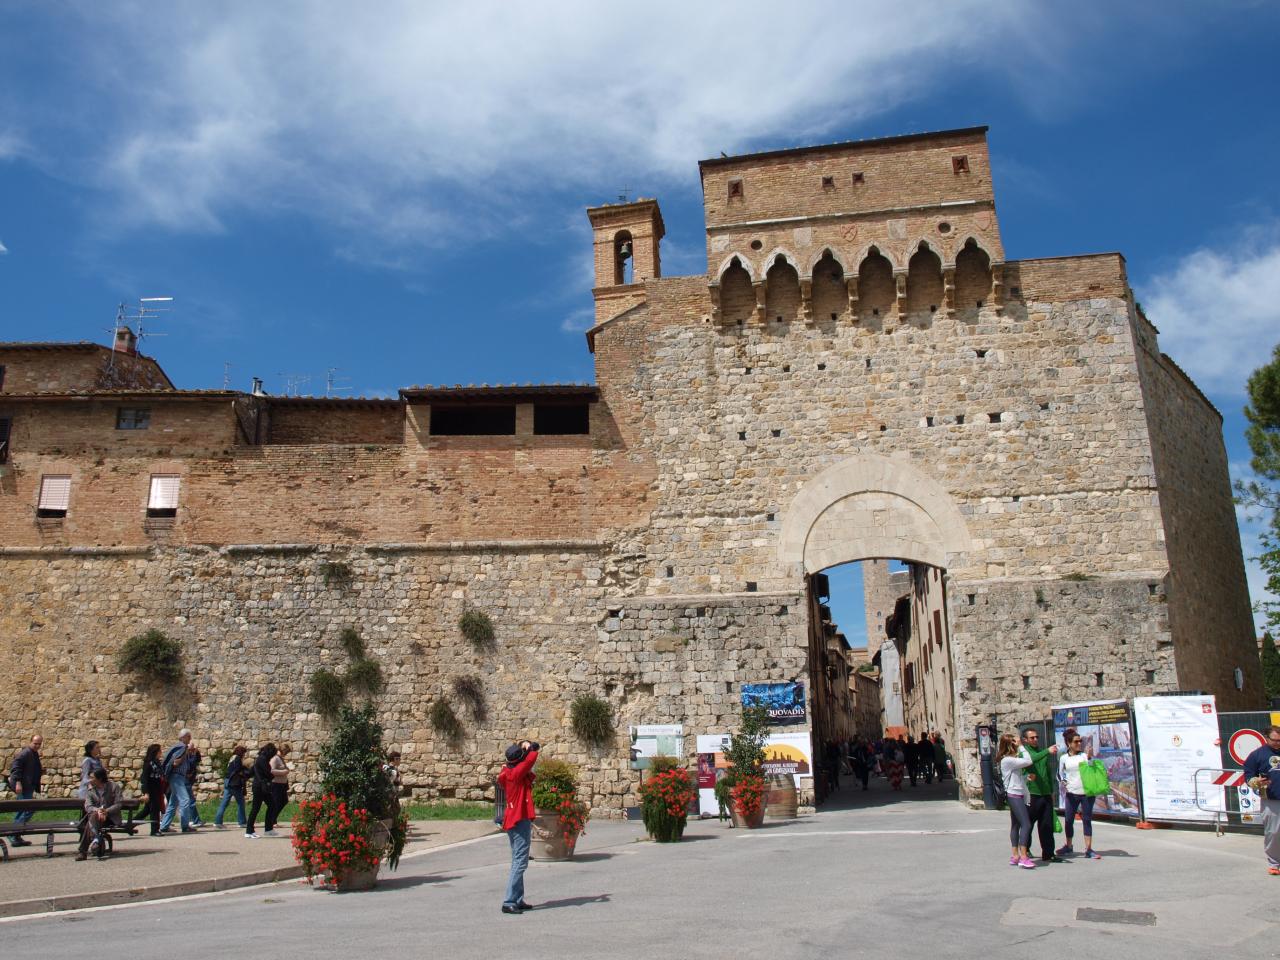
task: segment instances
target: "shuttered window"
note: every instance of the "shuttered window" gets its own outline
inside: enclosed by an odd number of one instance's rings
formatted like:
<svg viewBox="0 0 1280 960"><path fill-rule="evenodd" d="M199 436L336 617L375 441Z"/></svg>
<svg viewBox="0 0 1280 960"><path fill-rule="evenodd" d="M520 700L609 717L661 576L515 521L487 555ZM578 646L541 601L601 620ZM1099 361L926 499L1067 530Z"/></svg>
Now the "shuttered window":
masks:
<svg viewBox="0 0 1280 960"><path fill-rule="evenodd" d="M37 516L41 518L61 518L66 516L69 505L71 482L71 476L53 475L42 476L39 498L37 508Z"/></svg>
<svg viewBox="0 0 1280 960"><path fill-rule="evenodd" d="M154 518L175 517L178 505L180 486L180 477L173 475L152 475L147 511L147 516Z"/></svg>
<svg viewBox="0 0 1280 960"><path fill-rule="evenodd" d="M0 464L7 462L9 455L9 445L11 429L11 419L6 417L0 417Z"/></svg>

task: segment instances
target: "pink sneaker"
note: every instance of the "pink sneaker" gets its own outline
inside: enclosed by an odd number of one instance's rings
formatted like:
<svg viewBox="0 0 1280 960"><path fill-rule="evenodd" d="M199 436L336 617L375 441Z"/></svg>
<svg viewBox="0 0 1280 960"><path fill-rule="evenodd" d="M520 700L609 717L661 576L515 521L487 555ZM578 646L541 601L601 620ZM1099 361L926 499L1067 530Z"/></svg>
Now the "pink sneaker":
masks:
<svg viewBox="0 0 1280 960"><path fill-rule="evenodd" d="M1018 862L1018 866L1025 869L1034 869L1037 865L1029 858L1021 858Z"/></svg>
<svg viewBox="0 0 1280 960"><path fill-rule="evenodd" d="M1009 861L1009 865L1013 867L1017 867L1020 859L1016 856L1011 856Z"/></svg>

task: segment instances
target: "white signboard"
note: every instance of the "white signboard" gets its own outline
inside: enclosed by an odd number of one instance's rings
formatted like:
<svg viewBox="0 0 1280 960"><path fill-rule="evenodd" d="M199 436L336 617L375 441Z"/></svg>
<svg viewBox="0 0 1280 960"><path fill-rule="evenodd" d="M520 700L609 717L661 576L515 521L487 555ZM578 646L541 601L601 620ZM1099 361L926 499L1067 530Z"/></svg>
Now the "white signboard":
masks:
<svg viewBox="0 0 1280 960"><path fill-rule="evenodd" d="M812 776L812 761L810 736L807 730L793 733L771 733L766 743L764 769L766 776L792 774L798 789L802 778ZM714 786L729 767L723 752L729 741L728 734L699 735L696 739L699 812L704 815L718 816L719 806L714 794Z"/></svg>
<svg viewBox="0 0 1280 960"><path fill-rule="evenodd" d="M1214 696L1197 696L1144 697L1134 699L1134 720L1137 737L1144 817L1150 820L1214 821L1214 811L1224 808L1223 788L1209 784L1201 777L1201 803L1206 809L1199 809L1196 803L1195 770L1220 767L1219 731Z"/></svg>
<svg viewBox="0 0 1280 960"><path fill-rule="evenodd" d="M712 735L697 735L696 742L698 760L697 775L698 781L699 813L705 816L717 816L720 810L714 792L714 783L723 776L727 766L723 751L730 737L726 734L714 734Z"/></svg>
<svg viewBox="0 0 1280 960"><path fill-rule="evenodd" d="M683 757L683 727L679 724L632 725L629 729L630 735L630 767L634 770L649 769L651 757L658 756Z"/></svg>

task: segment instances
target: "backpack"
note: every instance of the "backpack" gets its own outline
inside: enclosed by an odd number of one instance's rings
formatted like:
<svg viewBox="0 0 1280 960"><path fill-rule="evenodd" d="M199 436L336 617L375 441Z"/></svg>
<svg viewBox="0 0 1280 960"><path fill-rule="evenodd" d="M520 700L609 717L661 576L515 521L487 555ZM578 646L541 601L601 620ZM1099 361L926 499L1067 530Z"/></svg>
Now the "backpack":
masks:
<svg viewBox="0 0 1280 960"><path fill-rule="evenodd" d="M495 800L494 823L501 827L504 821L507 802L505 789L500 780L496 777L494 782L495 796Z"/></svg>
<svg viewBox="0 0 1280 960"><path fill-rule="evenodd" d="M1008 799L1003 777L998 765L994 770L994 775L992 779L992 792L995 804L995 809L1005 809Z"/></svg>

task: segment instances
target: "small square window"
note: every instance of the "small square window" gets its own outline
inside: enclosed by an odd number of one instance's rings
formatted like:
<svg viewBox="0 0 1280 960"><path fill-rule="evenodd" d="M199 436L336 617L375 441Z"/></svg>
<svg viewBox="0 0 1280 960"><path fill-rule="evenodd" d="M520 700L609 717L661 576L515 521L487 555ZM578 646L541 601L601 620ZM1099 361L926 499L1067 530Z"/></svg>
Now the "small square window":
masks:
<svg viewBox="0 0 1280 960"><path fill-rule="evenodd" d="M970 172L968 159L967 155L957 155L952 157L953 173L958 174L966 174Z"/></svg>
<svg viewBox="0 0 1280 960"><path fill-rule="evenodd" d="M176 517L180 490L180 477L175 475L152 475L146 515L149 519Z"/></svg>
<svg viewBox="0 0 1280 960"><path fill-rule="evenodd" d="M851 180L853 185L857 186L865 183L864 173L860 171L852 172Z"/></svg>
<svg viewBox="0 0 1280 960"><path fill-rule="evenodd" d="M144 430L149 428L150 416L149 408L122 408L117 409L117 417L116 430Z"/></svg>
<svg viewBox="0 0 1280 960"><path fill-rule="evenodd" d="M835 190L835 180L834 176L822 176L821 180L822 188L825 190Z"/></svg>
<svg viewBox="0 0 1280 960"><path fill-rule="evenodd" d="M993 412L988 414L989 422L994 423L1000 423L1002 420L1002 414L998 412Z"/></svg>
<svg viewBox="0 0 1280 960"><path fill-rule="evenodd" d="M728 181L727 194L729 199L742 199L744 196L744 189L743 180L735 178Z"/></svg>

